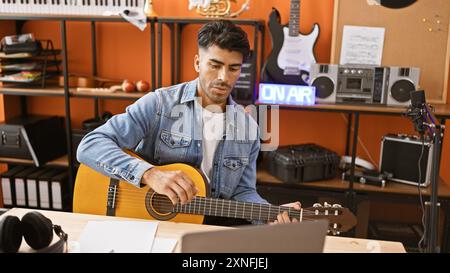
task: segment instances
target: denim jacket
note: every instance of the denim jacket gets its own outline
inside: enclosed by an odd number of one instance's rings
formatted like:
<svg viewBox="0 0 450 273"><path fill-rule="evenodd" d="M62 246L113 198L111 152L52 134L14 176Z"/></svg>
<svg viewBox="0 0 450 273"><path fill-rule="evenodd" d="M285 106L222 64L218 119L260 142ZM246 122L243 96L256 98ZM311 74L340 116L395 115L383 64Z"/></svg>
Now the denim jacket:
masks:
<svg viewBox="0 0 450 273"><path fill-rule="evenodd" d="M85 136L78 147L77 154L78 161L108 176L124 180L138 187L144 172L156 165L161 165L173 163L186 163L199 169L202 161L202 130L201 105L195 102L197 90L197 80L157 90L144 96L126 108L126 112L114 116L104 124ZM227 103L225 136L219 142L215 153L210 185L212 197L259 203L268 203L256 192L256 162L260 147L258 127L254 119L232 100L230 95ZM124 153L123 149L133 150L148 162L136 158Z"/></svg>

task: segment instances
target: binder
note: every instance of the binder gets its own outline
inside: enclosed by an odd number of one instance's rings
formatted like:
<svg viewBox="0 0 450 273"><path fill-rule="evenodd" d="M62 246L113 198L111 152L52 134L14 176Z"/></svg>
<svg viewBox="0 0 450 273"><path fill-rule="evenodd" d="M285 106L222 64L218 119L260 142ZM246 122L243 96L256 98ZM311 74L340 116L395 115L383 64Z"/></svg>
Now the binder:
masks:
<svg viewBox="0 0 450 273"><path fill-rule="evenodd" d="M16 198L15 206L20 207L27 207L28 205L27 198L26 179L28 175L39 170L38 168L34 167L28 167L20 172L16 173L14 177L15 191L15 200Z"/></svg>
<svg viewBox="0 0 450 273"><path fill-rule="evenodd" d="M68 206L70 202L66 202L68 201L69 192L68 179L68 175L67 171L53 177L51 183L51 201L52 199L51 205L54 210L69 210L69 206Z"/></svg>
<svg viewBox="0 0 450 273"><path fill-rule="evenodd" d="M3 203L4 207L14 207L16 202L15 199L15 194L14 175L17 173L25 169L27 167L20 165L18 165L1 174L1 185L2 189Z"/></svg>
<svg viewBox="0 0 450 273"><path fill-rule="evenodd" d="M51 199L51 191L50 187L52 179L55 176L66 170L58 169L50 169L49 171L41 175L38 179L39 202L39 207L42 209L50 209L52 208Z"/></svg>
<svg viewBox="0 0 450 273"><path fill-rule="evenodd" d="M35 208L39 208L38 179L41 175L49 171L49 169L47 168L42 168L30 174L26 179L27 198L28 202L28 207Z"/></svg>

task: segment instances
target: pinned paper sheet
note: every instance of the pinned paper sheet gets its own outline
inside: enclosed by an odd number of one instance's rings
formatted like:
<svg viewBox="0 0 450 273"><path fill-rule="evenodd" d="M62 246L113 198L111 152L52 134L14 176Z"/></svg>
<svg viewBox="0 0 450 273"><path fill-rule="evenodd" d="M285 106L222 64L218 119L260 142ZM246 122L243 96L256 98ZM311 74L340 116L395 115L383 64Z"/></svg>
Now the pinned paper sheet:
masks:
<svg viewBox="0 0 450 273"><path fill-rule="evenodd" d="M157 221L89 221L85 227L79 239L80 245L80 252L85 253L150 253L153 245L158 223Z"/></svg>
<svg viewBox="0 0 450 273"><path fill-rule="evenodd" d="M343 29L342 45L341 49L340 62L341 65L346 64L362 64L381 65L384 42L385 28L368 27L350 26L346 25Z"/></svg>

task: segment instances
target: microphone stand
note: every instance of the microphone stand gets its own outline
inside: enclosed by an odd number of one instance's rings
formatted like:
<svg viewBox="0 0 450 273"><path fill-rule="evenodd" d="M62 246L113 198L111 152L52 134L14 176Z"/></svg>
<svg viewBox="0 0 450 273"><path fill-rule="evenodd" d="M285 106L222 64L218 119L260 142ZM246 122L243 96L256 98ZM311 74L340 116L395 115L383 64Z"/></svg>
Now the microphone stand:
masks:
<svg viewBox="0 0 450 273"><path fill-rule="evenodd" d="M439 220L438 188L441 152L441 147L443 139L443 131L445 126L438 123L433 113L428 105L424 104L425 113L429 122L423 122L433 140L433 146L432 151L433 153L431 165L431 192L429 208L426 216L427 222L426 224L429 230L425 237L426 247L426 253L439 253L439 247L437 243Z"/></svg>
<svg viewBox="0 0 450 273"><path fill-rule="evenodd" d="M438 253L440 248L437 244L437 238L439 222L438 184L439 180L440 160L440 156L443 137L443 131L446 127L440 124L434 114L431 106L426 103L425 98L425 94L423 90L420 90L411 92L411 104L406 115L413 120L415 129L423 136L427 131L433 144L432 149L433 155L431 161L431 192L429 205L429 209L426 210L426 221L424 234L426 247L426 252L431 253Z"/></svg>

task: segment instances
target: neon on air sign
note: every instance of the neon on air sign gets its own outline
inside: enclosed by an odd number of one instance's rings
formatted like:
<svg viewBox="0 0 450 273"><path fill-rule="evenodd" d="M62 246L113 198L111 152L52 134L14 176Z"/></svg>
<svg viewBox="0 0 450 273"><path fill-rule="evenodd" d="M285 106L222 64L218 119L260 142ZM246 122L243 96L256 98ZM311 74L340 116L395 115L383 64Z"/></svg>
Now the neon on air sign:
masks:
<svg viewBox="0 0 450 273"><path fill-rule="evenodd" d="M270 104L276 104L299 105L315 105L315 94L316 92L315 87L311 86L289 85L260 83L259 87L259 94L258 101L263 103Z"/></svg>

